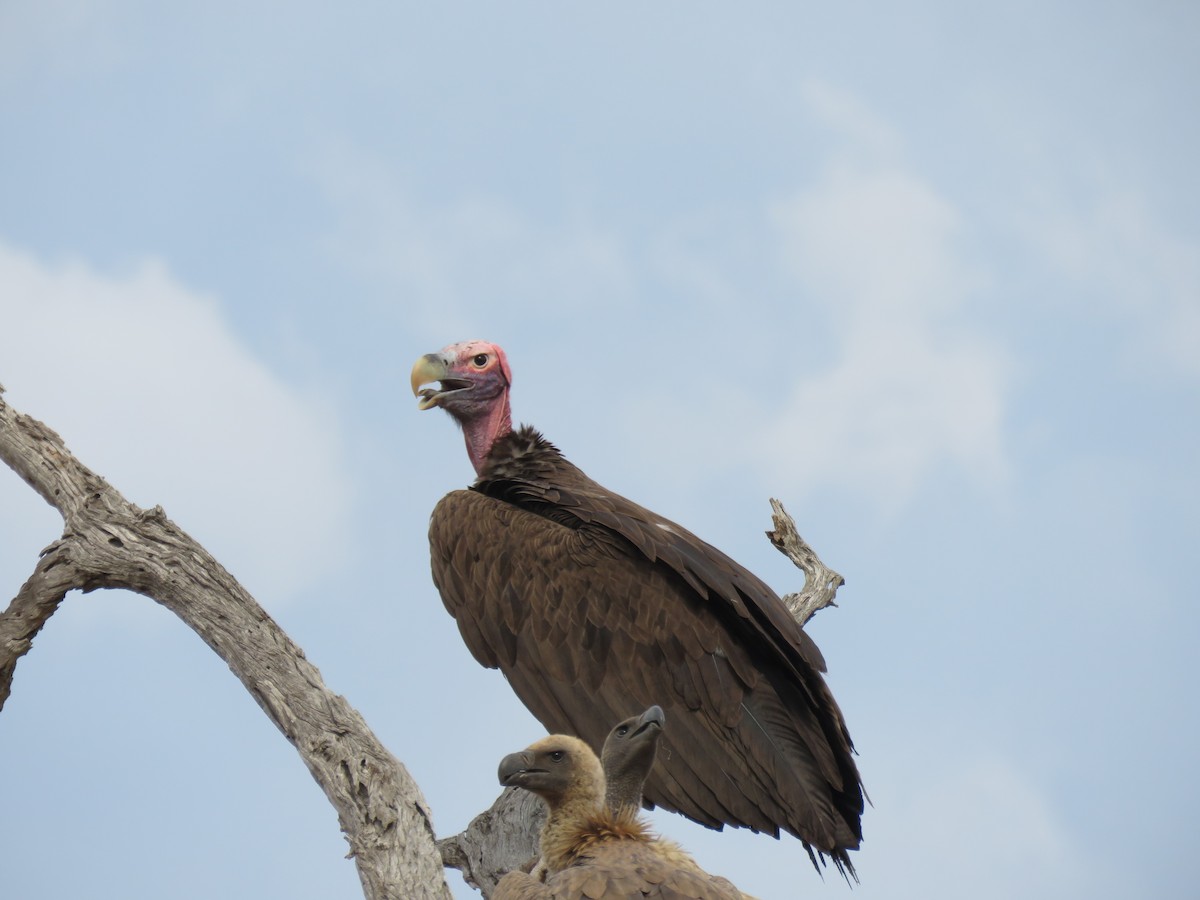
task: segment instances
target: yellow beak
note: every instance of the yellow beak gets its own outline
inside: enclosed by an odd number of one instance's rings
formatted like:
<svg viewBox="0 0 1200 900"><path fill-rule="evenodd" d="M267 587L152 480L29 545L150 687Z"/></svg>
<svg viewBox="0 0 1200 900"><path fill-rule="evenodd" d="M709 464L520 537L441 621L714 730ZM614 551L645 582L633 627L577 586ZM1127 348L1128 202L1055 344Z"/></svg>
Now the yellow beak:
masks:
<svg viewBox="0 0 1200 900"><path fill-rule="evenodd" d="M436 390L429 388L422 389L422 385L442 380L449 374L445 362L438 354L430 353L419 358L413 366L411 374L411 386L414 396L420 396L419 409L424 410L437 406Z"/></svg>

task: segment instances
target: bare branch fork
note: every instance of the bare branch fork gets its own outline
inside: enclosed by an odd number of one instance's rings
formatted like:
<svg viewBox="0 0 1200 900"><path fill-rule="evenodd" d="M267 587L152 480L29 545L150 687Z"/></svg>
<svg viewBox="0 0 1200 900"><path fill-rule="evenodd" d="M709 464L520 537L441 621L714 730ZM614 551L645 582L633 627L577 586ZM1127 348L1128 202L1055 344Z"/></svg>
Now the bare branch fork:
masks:
<svg viewBox="0 0 1200 900"><path fill-rule="evenodd" d="M488 898L500 876L536 857L537 834L544 812L539 802L525 792L507 790L462 833L436 842L428 805L405 767L380 743L355 708L325 687L318 670L249 594L203 547L168 519L161 508L140 509L76 459L53 430L7 405L0 385L0 458L64 517L63 535L43 551L34 571L0 617L0 711L10 694L16 664L70 590L127 589L149 597L175 613L221 657L297 751L337 812L367 900L414 900L450 897L442 866L455 867ZM772 499L775 530L767 536L807 574L804 591L783 598L801 625L832 600L843 578L825 566L800 537L782 505Z"/></svg>

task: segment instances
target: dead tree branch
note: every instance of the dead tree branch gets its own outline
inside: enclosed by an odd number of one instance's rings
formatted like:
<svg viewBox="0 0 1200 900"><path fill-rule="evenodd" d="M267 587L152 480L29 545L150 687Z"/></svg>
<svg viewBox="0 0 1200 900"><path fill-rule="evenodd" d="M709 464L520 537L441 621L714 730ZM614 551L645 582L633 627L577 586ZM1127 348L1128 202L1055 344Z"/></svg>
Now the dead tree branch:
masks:
<svg viewBox="0 0 1200 900"><path fill-rule="evenodd" d="M777 499L771 498L774 530L765 532L772 544L789 558L806 575L804 588L799 593L789 593L782 598L795 619L803 627L816 612L828 606L836 606L834 599L838 589L845 583L845 579L838 573L828 568L798 533L794 521Z"/></svg>
<svg viewBox="0 0 1200 900"><path fill-rule="evenodd" d="M450 898L427 805L405 767L383 747L354 708L325 687L317 669L239 583L200 545L168 519L160 507L143 511L74 458L57 434L39 422L12 409L0 395L0 458L64 516L64 535L45 550L34 572L0 618L0 709L10 694L15 666L70 589L124 588L145 595L171 610L195 631L226 663L300 755L337 812L368 900L410 900L414 898Z"/></svg>
<svg viewBox="0 0 1200 900"><path fill-rule="evenodd" d="M538 836L546 817L546 807L536 796L524 790L506 788L489 809L475 817L463 832L437 842L446 866L458 869L468 884L480 890L487 899L503 875L517 869L528 871L539 855Z"/></svg>

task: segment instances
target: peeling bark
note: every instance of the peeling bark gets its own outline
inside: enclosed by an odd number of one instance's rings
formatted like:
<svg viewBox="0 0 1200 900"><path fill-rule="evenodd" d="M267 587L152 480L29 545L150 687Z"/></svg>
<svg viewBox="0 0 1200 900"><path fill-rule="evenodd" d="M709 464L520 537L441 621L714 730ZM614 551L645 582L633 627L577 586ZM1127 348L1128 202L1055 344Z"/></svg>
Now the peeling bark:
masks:
<svg viewBox="0 0 1200 900"><path fill-rule="evenodd" d="M512 870L529 871L539 856L538 837L547 813L545 806L535 795L523 790L506 788L489 809L475 817L463 832L437 842L446 866L458 869L467 883L480 890L485 898L489 897L503 875Z"/></svg>

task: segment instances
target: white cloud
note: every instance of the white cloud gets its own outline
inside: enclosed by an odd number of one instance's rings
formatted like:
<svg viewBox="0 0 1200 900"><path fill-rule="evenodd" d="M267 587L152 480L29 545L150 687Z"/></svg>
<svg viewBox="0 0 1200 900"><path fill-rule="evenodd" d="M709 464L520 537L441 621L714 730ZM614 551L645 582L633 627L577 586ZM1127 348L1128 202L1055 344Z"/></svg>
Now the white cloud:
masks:
<svg viewBox="0 0 1200 900"><path fill-rule="evenodd" d="M1006 473L1002 431L1008 366L1001 350L964 322L966 301L981 279L959 250L960 216L931 186L901 169L836 163L817 185L778 205L773 212L783 246L783 264L814 301L827 306L835 358L828 370L797 380L782 412L763 428L759 443L777 475L799 490L833 482L865 491L889 505L900 505L916 491L923 476L942 463L954 464L983 484L996 484Z"/></svg>
<svg viewBox="0 0 1200 900"><path fill-rule="evenodd" d="M820 79L808 79L801 85L801 95L809 111L847 141L844 152L893 159L902 150L903 142L897 131L852 93Z"/></svg>
<svg viewBox="0 0 1200 900"><path fill-rule="evenodd" d="M963 757L949 753L945 770L918 769L903 771L896 769L876 782L868 846L863 862L865 891L896 898L970 894L972 898L1067 897L1096 896L1102 884L1094 860L1087 860L1049 799L1010 761L997 757ZM868 878L871 871L888 872L887 884L877 884Z"/></svg>
<svg viewBox="0 0 1200 900"><path fill-rule="evenodd" d="M956 211L929 186L912 175L897 169L868 169L838 163L830 168L818 186L778 206L774 213L784 240L784 266L842 319L853 329L878 324L892 328L908 321L920 324L927 316L959 307L974 279L966 265L957 257L954 242L961 225Z"/></svg>
<svg viewBox="0 0 1200 900"><path fill-rule="evenodd" d="M632 294L632 274L621 242L583 217L556 226L537 223L502 200L469 194L436 204L422 204L406 180L384 161L348 145L330 145L309 167L333 207L336 225L326 244L331 254L408 317L417 317L442 339L447 334L476 334L488 320L509 321L523 314L535 314L549 321L571 321L590 306L624 304Z"/></svg>
<svg viewBox="0 0 1200 900"><path fill-rule="evenodd" d="M1003 411L1002 376L1004 365L996 352L984 344L963 339L940 347L918 329L901 334L870 331L848 336L840 360L831 371L801 381L771 423L764 428L759 444L780 478L804 490L832 482L867 493L886 506L897 506L910 498L919 488L921 478L943 463L954 464L988 483L1005 478L1006 464L1001 448Z"/></svg>
<svg viewBox="0 0 1200 900"><path fill-rule="evenodd" d="M9 404L57 430L77 457L140 506L163 505L168 515L211 550L266 606L275 606L306 581L332 569L346 553L350 494L331 403L282 383L232 335L214 300L182 286L160 262L145 262L127 274L111 277L79 263L49 265L0 241L0 376ZM4 493L30 489L0 472ZM33 559L15 562L27 575ZM57 535L39 537L41 546Z"/></svg>
<svg viewBox="0 0 1200 900"><path fill-rule="evenodd" d="M1130 350L1139 366L1167 364L1173 371L1200 377L1200 237L1187 238L1171 232L1157 221L1143 198L1135 192L1108 184L1098 192L1098 199L1088 208L1078 209L1044 195L1039 204L1040 214L1023 222L1024 231L1060 271L1087 291L1089 299L1133 324Z"/></svg>
<svg viewBox="0 0 1200 900"><path fill-rule="evenodd" d="M109 71L123 55L112 24L119 14L112 4L101 0L47 0L33 4L18 3L0 4L0 89L29 90L30 79L38 80L58 76L75 76L81 73Z"/></svg>
<svg viewBox="0 0 1200 900"><path fill-rule="evenodd" d="M726 221L679 220L649 247L658 273L687 299L646 356L669 368L668 347L739 362L741 383L730 385L728 366L714 366L688 375L687 390L638 390L622 396L623 436L635 435L665 448L688 446L662 477L685 491L722 468L760 471L771 491L794 499L821 486L856 494L887 511L896 511L914 498L928 477L947 467L991 493L1007 485L1010 474L1004 431L1012 363L1001 344L972 323L972 298L990 285L988 274L972 256L965 216L933 186L896 161L902 139L853 96L814 81L803 92L819 118L835 130L831 163L803 187L766 206L759 221L732 230ZM779 253L764 259L760 249L773 237ZM768 235L751 249L743 241L743 234ZM741 435L721 441L703 435Z"/></svg>

